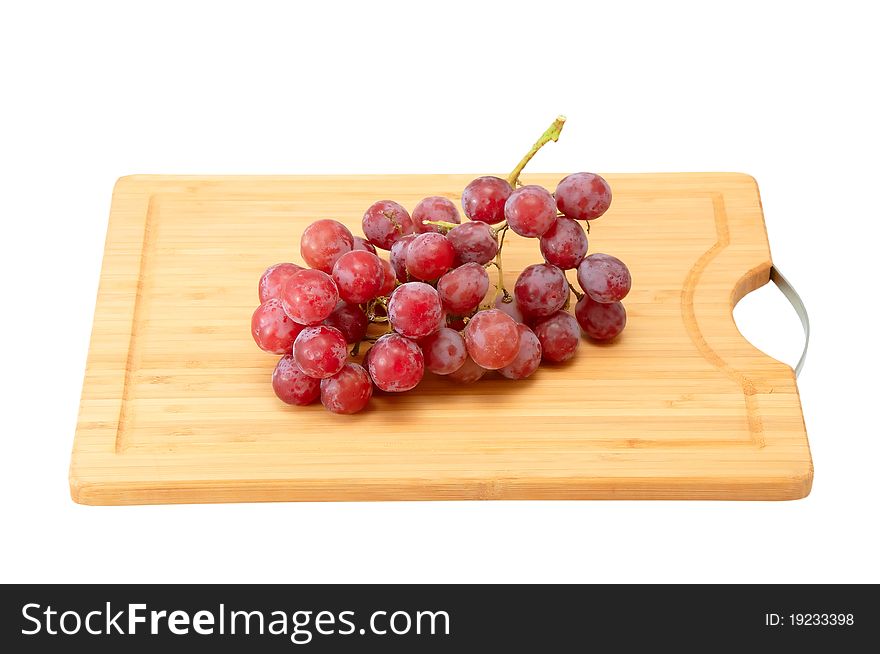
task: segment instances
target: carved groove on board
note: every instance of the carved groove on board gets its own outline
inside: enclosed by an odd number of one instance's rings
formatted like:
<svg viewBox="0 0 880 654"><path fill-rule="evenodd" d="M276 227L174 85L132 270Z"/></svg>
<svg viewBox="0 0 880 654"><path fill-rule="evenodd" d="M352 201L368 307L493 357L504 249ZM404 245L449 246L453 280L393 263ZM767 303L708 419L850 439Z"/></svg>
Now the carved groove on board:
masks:
<svg viewBox="0 0 880 654"><path fill-rule="evenodd" d="M730 235L723 195L718 192L709 193L713 205L717 238L715 244L701 256L689 272L684 284L682 296L682 315L687 331L697 348L706 359L742 387L746 410L748 426L752 444L762 449L765 445L762 424L754 384L748 377L728 364L708 343L700 330L695 313L693 299L698 282L711 261L721 252L730 245Z"/></svg>
<svg viewBox="0 0 880 654"><path fill-rule="evenodd" d="M130 399L133 372L139 367L139 357L138 336L141 330L144 299L144 288L147 282L149 266L149 262L155 241L154 215L156 210L155 195L150 195L147 205L137 282L131 328L131 334L126 361L122 395L115 441L115 450L118 455L126 450L126 436L129 432L128 426L130 422Z"/></svg>

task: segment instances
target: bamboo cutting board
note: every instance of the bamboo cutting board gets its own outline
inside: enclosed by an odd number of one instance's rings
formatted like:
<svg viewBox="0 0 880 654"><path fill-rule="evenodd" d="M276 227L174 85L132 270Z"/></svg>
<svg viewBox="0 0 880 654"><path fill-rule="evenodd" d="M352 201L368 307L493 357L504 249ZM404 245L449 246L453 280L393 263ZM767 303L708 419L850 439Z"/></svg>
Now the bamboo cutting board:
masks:
<svg viewBox="0 0 880 654"><path fill-rule="evenodd" d="M318 177L125 177L115 187L97 306L70 471L71 497L84 504L322 500L534 499L795 499L810 493L812 464L793 370L751 346L736 329L731 309L744 294L768 282L771 260L757 187L752 178L738 174L607 175L615 196L610 211L593 224L589 251L615 254L629 264L635 283L625 302L629 325L616 343L601 345L584 340L573 362L543 367L529 380L516 383L492 377L464 387L430 375L410 394L374 396L368 411L352 416L331 415L320 406L288 407L275 398L269 380L277 357L260 352L250 337L250 316L257 304L257 279L268 264L298 259L301 230L318 218L336 218L359 234L362 212L376 199L396 199L410 209L424 196L440 194L457 201L471 175ZM505 247L506 282L511 286L521 268L540 260L536 241L509 235ZM524 181L553 187L563 175L524 175Z"/></svg>

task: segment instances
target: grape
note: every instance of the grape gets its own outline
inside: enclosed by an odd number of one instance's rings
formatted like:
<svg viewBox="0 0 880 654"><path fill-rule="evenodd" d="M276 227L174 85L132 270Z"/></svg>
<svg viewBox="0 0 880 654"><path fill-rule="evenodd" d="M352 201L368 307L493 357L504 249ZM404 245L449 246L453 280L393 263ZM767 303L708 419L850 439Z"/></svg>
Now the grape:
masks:
<svg viewBox="0 0 880 654"><path fill-rule="evenodd" d="M364 303L376 297L384 283L385 271L379 258L374 254L364 251L351 251L341 256L334 265L332 275L338 289L339 296L342 300L354 304Z"/></svg>
<svg viewBox="0 0 880 654"><path fill-rule="evenodd" d="M515 359L519 349L519 334L516 323L508 314L496 309L477 312L469 321L464 331L464 337L468 353L475 363L486 369L497 369L508 365Z"/></svg>
<svg viewBox="0 0 880 654"><path fill-rule="evenodd" d="M412 218L417 233L434 232L443 233L443 228L433 225L427 225L423 222L427 220L460 224L461 220L458 211L454 203L446 198L438 196L432 196L423 199L417 204L412 213Z"/></svg>
<svg viewBox="0 0 880 654"><path fill-rule="evenodd" d="M320 382L302 372L291 355L287 354L279 360L273 372L272 379L273 389L279 399L288 404L299 405L307 405L313 403L320 395Z"/></svg>
<svg viewBox="0 0 880 654"><path fill-rule="evenodd" d="M337 288L332 278L327 274L321 271L312 269L303 269L290 276L285 285L282 294L282 302L284 310L294 321L304 325L315 325L327 318L334 309L339 298Z"/></svg>
<svg viewBox="0 0 880 654"><path fill-rule="evenodd" d="M304 328L297 337L293 346L293 356L300 369L309 376L318 379L323 379L334 375L341 370L346 361L348 355L345 338L340 330L323 325Z"/></svg>
<svg viewBox="0 0 880 654"><path fill-rule="evenodd" d="M610 186L601 176L591 173L582 172L569 175L558 183L555 194L557 207L566 217L581 220L591 220L599 217L605 213L609 207L612 199Z"/></svg>
<svg viewBox="0 0 880 654"><path fill-rule="evenodd" d="M259 281L258 290L260 302L262 303L271 298L280 298L284 285L289 277L298 270L302 270L302 267L291 263L279 263L270 267L264 272Z"/></svg>
<svg viewBox="0 0 880 654"><path fill-rule="evenodd" d="M417 235L407 246L405 262L407 271L414 278L425 281L436 280L453 266L455 259L455 251L451 243L444 235L433 232Z"/></svg>
<svg viewBox="0 0 880 654"><path fill-rule="evenodd" d="M326 273L330 273L336 261L344 254L352 250L354 243L354 239L348 228L335 220L323 219L310 224L303 233L301 238L300 251L303 258L308 265Z"/></svg>
<svg viewBox="0 0 880 654"><path fill-rule="evenodd" d="M473 262L483 265L491 261L497 254L499 247L496 235L490 226L482 222L469 222L452 229L447 233L447 237L455 250L458 262L463 263Z"/></svg>
<svg viewBox="0 0 880 654"><path fill-rule="evenodd" d="M574 355L578 345L580 335L578 322L572 315L564 311L558 311L551 316L538 323L534 331L541 344L543 359L553 362L562 362L568 360Z"/></svg>
<svg viewBox="0 0 880 654"><path fill-rule="evenodd" d="M368 317L360 307L354 304L349 304L340 300L333 312L324 320L323 324L338 329L343 335L347 343L352 344L360 342L365 338L369 323Z"/></svg>
<svg viewBox="0 0 880 654"><path fill-rule="evenodd" d="M509 379L518 380L524 379L532 375L539 366L542 358L542 349L540 341L533 331L524 324L517 324L519 335L519 349L514 361L498 370L501 375Z"/></svg>
<svg viewBox="0 0 880 654"><path fill-rule="evenodd" d="M459 369L464 363L468 356L464 339L458 331L444 327L419 342L424 355L425 368L438 375L446 375Z"/></svg>
<svg viewBox="0 0 880 654"><path fill-rule="evenodd" d="M626 312L622 302L602 303L594 301L589 295L585 295L575 306L575 316L581 328L588 337L597 340L609 340L614 338L622 332L626 324Z"/></svg>
<svg viewBox="0 0 880 654"><path fill-rule="evenodd" d="M597 253L587 256L577 267L577 277L578 281L583 290L596 302L609 303L621 300L627 295L631 287L631 275L626 265L617 258L606 254Z"/></svg>
<svg viewBox="0 0 880 654"><path fill-rule="evenodd" d="M406 264L406 259L409 247L416 235L406 235L395 241L390 250L390 263L397 279L402 283L409 281Z"/></svg>
<svg viewBox="0 0 880 654"><path fill-rule="evenodd" d="M388 314L390 322L395 331L407 337L417 339L425 337L437 330L442 312L440 298L436 290L429 285L421 282L410 282L401 285L391 295L388 305Z"/></svg>
<svg viewBox="0 0 880 654"><path fill-rule="evenodd" d="M382 287L381 287L378 295L387 297L392 293L396 286L397 278L394 270L390 262L384 259L381 260L384 272L384 279Z"/></svg>
<svg viewBox="0 0 880 654"><path fill-rule="evenodd" d="M477 381L484 376L487 370L478 365L469 355L462 366L453 372L445 375L445 378L464 384L472 383Z"/></svg>
<svg viewBox="0 0 880 654"><path fill-rule="evenodd" d="M533 264L525 269L517 279L514 289L514 294L518 305L524 315L534 317L542 317L549 316L563 307L569 296L568 282L563 272L558 267L548 264Z"/></svg>
<svg viewBox="0 0 880 654"><path fill-rule="evenodd" d="M361 366L355 363L346 363L340 371L333 376L320 380L320 393L321 401L325 408L334 413L343 414L351 414L361 411L367 404L372 396L373 384L366 370Z"/></svg>
<svg viewBox="0 0 880 654"><path fill-rule="evenodd" d="M393 243L401 237L415 232L415 226L406 209L396 202L388 200L382 200L371 205L364 215L362 222L363 231L365 235L373 245L389 251Z"/></svg>
<svg viewBox="0 0 880 654"><path fill-rule="evenodd" d="M560 217L540 239L540 251L547 262L564 270L576 268L585 256L588 249L588 239L582 226L573 219Z"/></svg>
<svg viewBox="0 0 880 654"><path fill-rule="evenodd" d="M501 222L504 218L504 206L513 189L507 181L494 176L484 176L475 179L468 184L462 193L462 206L466 215L472 220L493 224Z"/></svg>
<svg viewBox="0 0 880 654"><path fill-rule="evenodd" d="M518 323L523 323L525 322L523 314L518 305L515 298L511 297L509 302L504 302L504 295L499 295L495 301L494 306L508 315Z"/></svg>
<svg viewBox="0 0 880 654"><path fill-rule="evenodd" d="M517 234L527 237L539 237L549 230L556 220L556 208L554 199L546 189L535 185L527 185L513 191L506 201L504 209L504 215L510 228Z"/></svg>
<svg viewBox="0 0 880 654"><path fill-rule="evenodd" d="M489 276L485 269L479 264L471 262L463 265L450 271L441 277L437 284L437 290L444 308L456 315L463 315L468 314L475 309L486 295L489 285Z"/></svg>
<svg viewBox="0 0 880 654"><path fill-rule="evenodd" d="M261 304L253 313L251 323L252 335L257 345L265 351L276 354L290 353L294 341L304 326L297 323L289 317L283 308L282 302L276 298L270 298Z"/></svg>
<svg viewBox="0 0 880 654"><path fill-rule="evenodd" d="M416 343L398 334L390 333L379 338L369 351L369 357L367 363L370 376L377 387L386 392L402 392L414 388L421 380L424 374L424 355Z"/></svg>
<svg viewBox="0 0 880 654"><path fill-rule="evenodd" d="M376 254L376 249L374 245L364 238L356 235L354 237L353 235L354 243L352 250L355 251L367 251Z"/></svg>

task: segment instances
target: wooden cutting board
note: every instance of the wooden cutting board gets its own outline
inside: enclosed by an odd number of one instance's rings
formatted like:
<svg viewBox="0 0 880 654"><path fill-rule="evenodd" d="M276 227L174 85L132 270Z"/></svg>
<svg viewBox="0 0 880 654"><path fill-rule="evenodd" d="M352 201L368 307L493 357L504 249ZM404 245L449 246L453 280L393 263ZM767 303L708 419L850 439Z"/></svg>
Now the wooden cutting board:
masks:
<svg viewBox="0 0 880 654"><path fill-rule="evenodd" d="M617 343L602 345L584 340L573 362L543 367L528 381L510 382L493 376L466 387L429 375L413 393L375 396L368 411L352 416L331 415L320 406L290 407L275 399L269 380L277 357L260 352L250 337L250 316L257 304L257 279L268 264L299 260L298 245L302 229L318 218L336 218L359 234L362 212L376 199L393 198L411 209L423 196L441 194L457 201L471 175L313 177L205 177L137 176L121 178L115 187L95 318L70 471L71 497L84 504L329 500L534 499L795 499L810 493L812 464L793 370L756 349L741 336L732 317L732 308L744 294L768 282L771 258L755 180L741 174L640 174L607 176L615 194L611 210L593 224L589 251L613 253L629 264L635 282L626 302L629 323ZM504 250L508 285L523 267L540 260L536 241L510 235ZM553 188L562 175L533 174L523 180Z"/></svg>

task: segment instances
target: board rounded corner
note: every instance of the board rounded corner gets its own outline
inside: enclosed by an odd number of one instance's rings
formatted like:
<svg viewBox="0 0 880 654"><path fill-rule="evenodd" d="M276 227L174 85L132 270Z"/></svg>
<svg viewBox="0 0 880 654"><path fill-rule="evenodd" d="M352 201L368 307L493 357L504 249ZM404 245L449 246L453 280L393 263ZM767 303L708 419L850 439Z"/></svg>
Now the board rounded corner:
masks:
<svg viewBox="0 0 880 654"><path fill-rule="evenodd" d="M727 174L733 179L753 188L757 193L759 190L759 185L755 176L750 173L743 171L733 171Z"/></svg>
<svg viewBox="0 0 880 654"><path fill-rule="evenodd" d="M87 505L90 503L86 499L87 494L85 490L85 485L81 479L72 472L69 475L69 494L72 501L77 504L83 505Z"/></svg>
<svg viewBox="0 0 880 654"><path fill-rule="evenodd" d="M810 494L812 489L814 474L814 470L812 462L808 462L803 468L796 471L786 479L786 484L789 490L788 496L784 499L791 500L798 500L807 498Z"/></svg>
<svg viewBox="0 0 880 654"><path fill-rule="evenodd" d="M141 191L152 176L144 174L134 173L120 176L116 179L113 186L113 195L135 193Z"/></svg>
<svg viewBox="0 0 880 654"><path fill-rule="evenodd" d="M103 504L99 499L99 493L96 492L96 484L83 478L77 471L71 469L68 477L70 498L75 504L87 506L94 506Z"/></svg>

